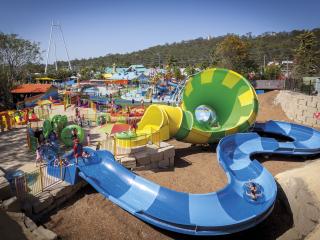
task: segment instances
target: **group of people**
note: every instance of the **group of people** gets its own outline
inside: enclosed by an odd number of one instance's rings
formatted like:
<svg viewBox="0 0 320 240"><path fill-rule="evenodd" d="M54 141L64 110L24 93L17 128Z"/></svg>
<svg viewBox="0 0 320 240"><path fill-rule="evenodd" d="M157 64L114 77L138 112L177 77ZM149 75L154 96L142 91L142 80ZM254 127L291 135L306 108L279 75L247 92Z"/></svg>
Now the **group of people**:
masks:
<svg viewBox="0 0 320 240"><path fill-rule="evenodd" d="M38 138L37 139L36 158L36 166L43 163L43 151L45 146L49 146L56 150L57 146L57 142L56 144L57 138L57 133L56 135L55 131L51 131L47 139L44 137L43 130L36 128L35 132L34 133L34 137Z"/></svg>

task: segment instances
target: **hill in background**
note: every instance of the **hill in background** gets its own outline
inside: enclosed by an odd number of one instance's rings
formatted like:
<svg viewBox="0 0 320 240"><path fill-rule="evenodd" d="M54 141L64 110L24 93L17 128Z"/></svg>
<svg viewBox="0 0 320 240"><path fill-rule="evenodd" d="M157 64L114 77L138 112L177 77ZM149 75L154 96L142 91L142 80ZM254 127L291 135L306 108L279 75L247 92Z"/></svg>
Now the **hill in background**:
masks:
<svg viewBox="0 0 320 240"><path fill-rule="evenodd" d="M178 66L184 67L189 65L198 66L202 64L208 65L214 61L212 53L218 43L222 41L226 36L212 37L208 39L200 38L192 40L169 44L159 45L142 50L124 54L110 54L100 57L87 59L75 60L72 61L72 65L76 68L87 67L99 68L100 67L111 66L114 62L119 66L128 66L132 64L143 64L147 67L156 66L166 64L170 61L174 60ZM264 61L274 61L293 60L294 50L298 44L296 37L305 31L303 30L295 30L290 32L267 32L257 36L254 36L250 33L240 36L242 40L244 40L248 42L250 46L250 54L252 59L260 66L262 66ZM317 37L318 49L320 49L320 27L312 30ZM64 64L64 62L59 63Z"/></svg>

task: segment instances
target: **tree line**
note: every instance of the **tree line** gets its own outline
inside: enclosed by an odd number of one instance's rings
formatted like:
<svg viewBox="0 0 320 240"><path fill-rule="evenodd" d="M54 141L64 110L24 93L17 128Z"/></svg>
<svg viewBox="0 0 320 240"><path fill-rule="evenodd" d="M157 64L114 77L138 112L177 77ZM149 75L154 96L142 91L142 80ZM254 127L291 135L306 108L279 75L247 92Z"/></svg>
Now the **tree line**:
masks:
<svg viewBox="0 0 320 240"><path fill-rule="evenodd" d="M312 49L316 52L320 49L320 27L310 31L302 30L296 30L289 32L268 32L255 36L250 33L241 36L230 34L209 39L200 38L188 41L184 41L177 43L159 45L135 52L124 54L109 54L100 57L87 59L76 59L71 62L75 69L89 68L94 70L101 69L106 66L110 66L114 63L120 66L127 67L132 64L143 64L147 67L165 66L174 60L175 64L181 67L194 67L202 69L211 66L222 66L230 68L246 74L251 71L260 72L267 62L274 61L295 60L301 39L301 36L307 37L311 34L309 37L313 43ZM273 67L270 72L278 70ZM300 53L300 58L304 55ZM66 63L60 63L66 66Z"/></svg>

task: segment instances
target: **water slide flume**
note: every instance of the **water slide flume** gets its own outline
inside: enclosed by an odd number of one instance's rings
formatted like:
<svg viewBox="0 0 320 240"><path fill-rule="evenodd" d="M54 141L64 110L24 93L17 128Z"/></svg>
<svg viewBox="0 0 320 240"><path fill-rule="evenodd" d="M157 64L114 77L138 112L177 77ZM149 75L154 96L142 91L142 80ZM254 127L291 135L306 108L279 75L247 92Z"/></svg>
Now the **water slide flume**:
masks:
<svg viewBox="0 0 320 240"><path fill-rule="evenodd" d="M253 227L263 220L271 213L276 198L277 188L274 178L257 160L251 160L250 155L258 153L294 155L311 155L320 153L320 133L313 129L294 124L273 121L262 124L257 124L256 131L265 134L269 133L292 138L293 142L278 142L275 138L261 137L256 132L235 134L223 138L218 145L217 150L218 159L228 178L228 185L219 191L203 194L193 194L175 191L161 186L134 174L115 161L112 155L106 151L98 151L95 160L86 164L79 164L80 176L107 198L140 219L161 228L176 232L193 235L217 235L228 234ZM260 186L261 194L256 201L252 199L246 194L246 186L250 180Z"/></svg>

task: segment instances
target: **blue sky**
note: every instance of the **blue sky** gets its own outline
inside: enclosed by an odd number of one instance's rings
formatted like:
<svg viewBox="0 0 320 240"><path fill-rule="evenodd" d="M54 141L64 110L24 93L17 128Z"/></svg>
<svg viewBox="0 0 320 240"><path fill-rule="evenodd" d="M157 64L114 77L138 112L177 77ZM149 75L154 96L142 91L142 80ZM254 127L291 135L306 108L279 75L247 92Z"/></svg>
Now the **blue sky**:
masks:
<svg viewBox="0 0 320 240"><path fill-rule="evenodd" d="M84 58L100 56L112 53L123 53L143 49L151 46L209 36L219 36L228 33L244 34L248 32L258 34L268 31L289 31L295 29L309 29L320 27L320 0L314 0L270 0L266 1L252 0L219 0L158 0L154 1L138 0L133 1L125 0L86 0L0 0L0 31L7 33L17 33L22 37L33 41L40 42L42 50L46 50L48 44L51 20L59 21L62 26L71 58ZM62 41L58 39L56 42L58 59L66 59L63 49Z"/></svg>

